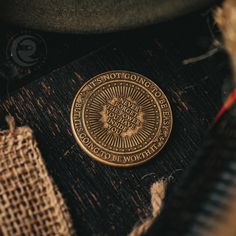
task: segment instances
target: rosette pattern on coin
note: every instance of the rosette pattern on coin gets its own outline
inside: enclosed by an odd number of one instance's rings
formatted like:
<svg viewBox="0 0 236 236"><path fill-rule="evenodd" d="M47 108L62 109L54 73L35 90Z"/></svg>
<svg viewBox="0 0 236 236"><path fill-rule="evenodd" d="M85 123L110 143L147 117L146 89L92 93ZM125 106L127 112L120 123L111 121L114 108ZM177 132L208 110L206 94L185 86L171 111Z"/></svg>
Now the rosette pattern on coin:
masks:
<svg viewBox="0 0 236 236"><path fill-rule="evenodd" d="M171 108L167 98L160 88L153 82L144 76L133 72L125 71L109 71L98 75L89 80L80 88L74 100L71 111L71 124L74 135L83 150L93 158L104 163L117 166L130 166L142 163L155 156L165 145L170 135L173 121Z"/></svg>

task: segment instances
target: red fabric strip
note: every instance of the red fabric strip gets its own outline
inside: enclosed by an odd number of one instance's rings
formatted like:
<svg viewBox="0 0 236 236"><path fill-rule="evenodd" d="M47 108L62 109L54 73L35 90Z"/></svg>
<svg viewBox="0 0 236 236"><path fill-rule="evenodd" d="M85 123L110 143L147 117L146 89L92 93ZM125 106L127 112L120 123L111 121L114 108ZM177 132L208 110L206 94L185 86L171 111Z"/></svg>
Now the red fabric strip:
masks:
<svg viewBox="0 0 236 236"><path fill-rule="evenodd" d="M214 123L212 124L216 124L218 121L226 111L230 109L230 107L234 104L236 104L236 89L234 89L227 99L226 101L216 116L214 120Z"/></svg>

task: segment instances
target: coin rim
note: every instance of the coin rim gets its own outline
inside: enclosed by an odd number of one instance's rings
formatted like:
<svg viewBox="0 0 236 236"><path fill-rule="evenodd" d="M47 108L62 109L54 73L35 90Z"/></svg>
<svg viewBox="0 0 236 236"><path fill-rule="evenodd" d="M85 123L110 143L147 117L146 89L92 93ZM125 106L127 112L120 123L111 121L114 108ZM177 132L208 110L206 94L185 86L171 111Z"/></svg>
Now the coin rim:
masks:
<svg viewBox="0 0 236 236"><path fill-rule="evenodd" d="M173 124L173 114L171 106L168 99L166 95L163 91L155 82L143 75L132 71L124 70L110 70L112 71L107 71L96 75L87 80L79 89L76 93L72 103L70 115L70 121L73 135L82 150L90 157L95 160L99 162L110 166L121 167L128 167L137 166L142 164L154 158L164 148L169 140L170 136L172 132ZM76 100L77 100L78 95L87 84L93 79L99 76L109 73L114 73L116 72L120 72L136 74L137 75L143 77L147 80L150 81L156 85L161 91L166 98L167 102L168 106L169 104L171 122L170 123L170 131L162 147L155 153L151 155L146 159L138 162L132 163L116 163L107 161L100 158L90 152L83 144L78 137L75 128L73 120L73 112Z"/></svg>

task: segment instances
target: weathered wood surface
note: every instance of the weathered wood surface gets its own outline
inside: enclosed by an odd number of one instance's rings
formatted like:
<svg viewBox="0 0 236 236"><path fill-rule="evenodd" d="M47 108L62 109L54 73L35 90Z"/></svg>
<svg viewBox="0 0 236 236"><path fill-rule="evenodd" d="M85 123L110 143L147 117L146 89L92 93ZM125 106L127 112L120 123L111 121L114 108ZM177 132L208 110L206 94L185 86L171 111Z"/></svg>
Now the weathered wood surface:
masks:
<svg viewBox="0 0 236 236"><path fill-rule="evenodd" d="M208 50L211 45L212 39L206 21L206 17L197 14L178 21L131 32L126 32L112 35L113 42L87 55L32 82L17 90L10 96L2 100L0 107L1 121L1 128L5 128L4 119L5 115L11 113L16 119L17 125L28 125L33 128L49 172L59 187L68 204L78 235L126 235L135 224L150 214L150 202L149 190L151 183L160 178L172 175L177 178L189 164L200 145L216 113L221 106L224 95L222 88L224 80L228 71L228 61L224 54L220 53L200 62L187 65L183 65L182 61L187 58L196 56ZM74 96L82 84L94 75L106 71L115 69L131 70L144 75L156 82L166 94L172 107L174 120L172 135L166 147L152 160L140 166L129 168L120 168L112 167L96 162L85 154L80 148L73 137L70 125L70 110Z"/></svg>

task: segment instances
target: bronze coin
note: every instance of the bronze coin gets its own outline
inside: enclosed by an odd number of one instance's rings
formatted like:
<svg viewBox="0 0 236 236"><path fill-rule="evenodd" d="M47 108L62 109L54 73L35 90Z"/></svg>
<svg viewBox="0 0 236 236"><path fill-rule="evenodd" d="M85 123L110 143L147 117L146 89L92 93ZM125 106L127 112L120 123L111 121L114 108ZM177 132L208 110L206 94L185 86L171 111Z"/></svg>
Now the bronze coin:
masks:
<svg viewBox="0 0 236 236"><path fill-rule="evenodd" d="M85 83L79 90L75 97L71 111L71 124L74 135L83 150L91 157L103 163L115 166L133 166L144 162L155 156L165 145L171 133L173 120L171 108L167 98L161 89L155 83L144 76L130 71L108 71L94 77Z"/></svg>

